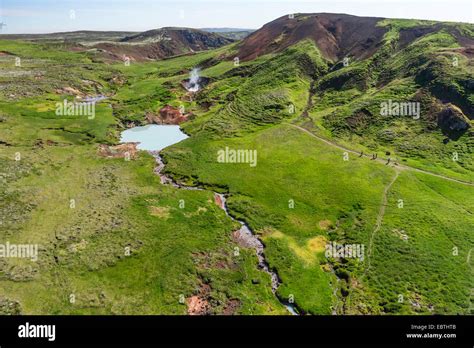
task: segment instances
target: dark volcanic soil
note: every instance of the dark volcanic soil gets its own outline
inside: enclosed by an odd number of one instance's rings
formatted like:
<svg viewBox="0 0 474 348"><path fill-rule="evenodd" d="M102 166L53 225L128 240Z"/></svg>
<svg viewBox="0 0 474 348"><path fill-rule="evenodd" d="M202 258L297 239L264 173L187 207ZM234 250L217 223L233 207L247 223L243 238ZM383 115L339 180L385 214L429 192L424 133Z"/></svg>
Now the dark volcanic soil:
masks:
<svg viewBox="0 0 474 348"><path fill-rule="evenodd" d="M375 25L383 18L369 17L360 17L342 14L298 14L291 20L287 15L267 24L244 40L240 46L239 55L240 60L250 60L268 53L280 51L304 39L312 39L317 45L325 57L331 60L338 60L350 55L359 58L367 58L374 53L381 41L387 29Z"/></svg>
<svg viewBox="0 0 474 348"><path fill-rule="evenodd" d="M239 50L239 58L244 61L251 60L268 53L279 52L300 41L310 39L315 42L324 57L330 60L337 61L350 56L360 60L372 56L380 45L384 35L389 27L376 26L383 18L374 17L361 17L343 14L316 13L318 14L295 14L293 19L286 15L275 20L265 25L242 41ZM443 23L437 23L433 25L420 26L411 28L401 29L400 34L399 49L404 48L420 37L444 29L454 36L461 46L470 47L474 46L474 39L465 36L455 28Z"/></svg>

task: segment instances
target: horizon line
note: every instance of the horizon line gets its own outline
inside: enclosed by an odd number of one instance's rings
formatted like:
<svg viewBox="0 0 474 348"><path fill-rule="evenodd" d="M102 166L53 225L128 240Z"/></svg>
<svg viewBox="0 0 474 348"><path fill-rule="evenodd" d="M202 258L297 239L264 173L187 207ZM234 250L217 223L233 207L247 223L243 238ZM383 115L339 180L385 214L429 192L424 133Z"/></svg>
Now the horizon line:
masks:
<svg viewBox="0 0 474 348"><path fill-rule="evenodd" d="M459 21L452 21L428 19L412 18L390 17L356 15L348 13L326 12L296 12L294 13L287 13L278 17L277 17L258 28L246 28L219 26L200 27L182 26L168 26L159 27L143 30L124 30L116 29L104 30L82 29L67 31L50 31L31 33L33 32L2 33L2 26L8 27L8 24L4 22L0 22L0 36L15 35L45 35L62 34L84 32L98 32L102 33L113 32L136 33L143 33L148 31L165 29L170 28L199 30L204 31L209 31L209 29L235 29L235 31L257 31L267 24L284 17L289 16L292 14L297 15L315 15L320 14L343 15L364 18L374 18L400 20L413 20L430 22L449 23L469 24L473 25L474 23Z"/></svg>

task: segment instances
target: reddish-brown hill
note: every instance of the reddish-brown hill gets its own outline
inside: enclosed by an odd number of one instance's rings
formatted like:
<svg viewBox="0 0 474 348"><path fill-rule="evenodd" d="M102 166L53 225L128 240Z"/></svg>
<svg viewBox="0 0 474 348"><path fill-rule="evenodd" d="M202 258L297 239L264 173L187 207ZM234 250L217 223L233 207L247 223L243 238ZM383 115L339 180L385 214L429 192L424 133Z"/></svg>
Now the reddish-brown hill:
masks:
<svg viewBox="0 0 474 348"><path fill-rule="evenodd" d="M315 42L324 57L333 61L338 61L349 56L358 59L364 59L373 55L382 44L383 38L389 27L377 24L385 18L371 17L361 17L345 14L318 13L314 14L295 14L293 18L287 15L279 18L267 24L244 39L239 46L239 51L238 55L241 60L251 60L266 54L279 52L303 40L309 39ZM403 48L422 36L443 30L451 34L458 42L460 46L470 48L474 47L474 40L454 26L441 22L434 24L427 22L411 28L400 28L399 49Z"/></svg>
<svg viewBox="0 0 474 348"><path fill-rule="evenodd" d="M267 24L243 40L239 50L239 57L243 60L250 60L262 55L274 52L278 52L302 40L311 39L316 43L324 57L335 61L349 55L362 59L370 56L375 52L387 29L376 25L383 18L369 17L360 17L342 14L317 13L319 14L295 14L293 19L288 16L281 17Z"/></svg>

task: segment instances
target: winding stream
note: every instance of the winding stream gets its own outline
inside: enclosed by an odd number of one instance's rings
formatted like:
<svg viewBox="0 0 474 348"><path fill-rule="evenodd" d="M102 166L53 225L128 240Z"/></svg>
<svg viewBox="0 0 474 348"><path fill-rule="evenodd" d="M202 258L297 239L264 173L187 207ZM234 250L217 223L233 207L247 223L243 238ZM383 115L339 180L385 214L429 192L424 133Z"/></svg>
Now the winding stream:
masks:
<svg viewBox="0 0 474 348"><path fill-rule="evenodd" d="M237 220L229 214L228 208L226 202L226 198L223 194L219 194L214 192L214 195L219 197L221 204L221 208L225 211L226 215L234 221L238 222L242 225L241 229L235 232L234 237L244 246L250 248L255 249L257 255L258 261L258 267L263 270L271 276L272 292L275 293L279 286L281 282L276 272L271 270L265 258L264 253L264 245L260 239L250 230L249 226L242 221Z"/></svg>
<svg viewBox="0 0 474 348"><path fill-rule="evenodd" d="M256 236L245 222L235 219L229 212L226 201L226 196L217 192L213 192L217 202L220 202L219 206L225 211L226 215L234 221L236 221L242 226L239 230L234 232L234 237L238 240L240 245L254 249L258 259L258 267L271 276L271 281L272 291L278 299L281 304L285 306L292 315L299 315L298 311L294 305L279 298L276 294L276 292L281 283L281 281L276 271L271 269L265 257L264 252L265 247L262 241ZM206 190L198 187L182 185L176 182L171 178L162 173L165 165L160 155L160 151L148 151L156 159L157 166L154 171L156 175L159 175L161 183L165 185L170 185L179 189L204 191Z"/></svg>
<svg viewBox="0 0 474 348"><path fill-rule="evenodd" d="M154 125L150 125L143 127L135 127L122 132L121 142L139 142L137 148L141 150L146 150L154 157L157 164L153 172L160 177L161 184L165 185L169 185L179 189L204 191L205 189L193 186L188 186L178 183L171 178L162 173L165 166L160 154L161 149L174 144L189 137L186 134L182 133L178 126ZM239 245L246 248L251 248L255 250L258 260L258 268L270 275L272 291L282 305L284 305L291 314L295 315L299 314L296 306L278 297L277 290L281 283L281 281L276 271L270 268L264 254L265 245L244 221L236 220L229 212L228 207L226 202L227 196L213 191L215 201L219 204L220 208L224 210L227 216L241 225L241 228L237 231L233 232L233 236Z"/></svg>

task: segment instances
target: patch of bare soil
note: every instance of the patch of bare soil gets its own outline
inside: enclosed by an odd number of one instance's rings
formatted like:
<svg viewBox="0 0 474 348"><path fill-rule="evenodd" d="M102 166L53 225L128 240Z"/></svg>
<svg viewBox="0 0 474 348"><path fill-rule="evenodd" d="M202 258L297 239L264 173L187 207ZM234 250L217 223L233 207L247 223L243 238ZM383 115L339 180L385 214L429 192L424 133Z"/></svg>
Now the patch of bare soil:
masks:
<svg viewBox="0 0 474 348"><path fill-rule="evenodd" d="M330 226L331 228L332 222L329 220L320 220L318 224L320 229L324 230L325 231L329 229Z"/></svg>
<svg viewBox="0 0 474 348"><path fill-rule="evenodd" d="M208 311L210 307L210 306L207 300L203 299L198 296L192 296L186 300L188 308L188 314L191 315L205 315L209 314Z"/></svg>
<svg viewBox="0 0 474 348"><path fill-rule="evenodd" d="M211 306L209 300L209 295L212 288L207 284L202 284L198 294L190 297L186 299L186 302L188 309L187 311L189 315L209 315L211 310Z"/></svg>
<svg viewBox="0 0 474 348"><path fill-rule="evenodd" d="M437 24L437 25L421 27L408 28L404 28L400 30L399 43L399 48L402 49L406 47L419 38L423 36L434 32L440 29L441 24Z"/></svg>
<svg viewBox="0 0 474 348"><path fill-rule="evenodd" d="M46 140L46 141L42 139L37 139L35 142L34 147L36 148L40 148L42 149L48 146L57 146L58 144L58 143L52 140Z"/></svg>
<svg viewBox="0 0 474 348"><path fill-rule="evenodd" d="M135 142L133 143L126 143L114 146L111 146L103 144L99 145L98 151L100 156L108 158L126 158L133 159L137 158L138 154L137 145L140 143Z"/></svg>
<svg viewBox="0 0 474 348"><path fill-rule="evenodd" d="M222 313L224 315L234 315L236 311L240 308L241 304L240 300L236 299L230 299L226 304L226 305Z"/></svg>
<svg viewBox="0 0 474 348"><path fill-rule="evenodd" d="M169 105L164 106L166 107L161 108L157 114L151 113L147 113L146 119L149 124L158 124L177 125L184 122L188 120L191 115L190 113L182 114L180 110Z"/></svg>
<svg viewBox="0 0 474 348"><path fill-rule="evenodd" d="M221 196L217 194L214 194L214 198L215 204L219 206L221 209L225 209L223 200Z"/></svg>
<svg viewBox="0 0 474 348"><path fill-rule="evenodd" d="M57 89L55 92L58 94L64 95L65 94L83 98L85 95L84 93L75 88L66 86L60 89Z"/></svg>
<svg viewBox="0 0 474 348"><path fill-rule="evenodd" d="M165 206L167 207L149 206L149 209L150 215L161 218L167 220L170 216L170 209L172 208Z"/></svg>

